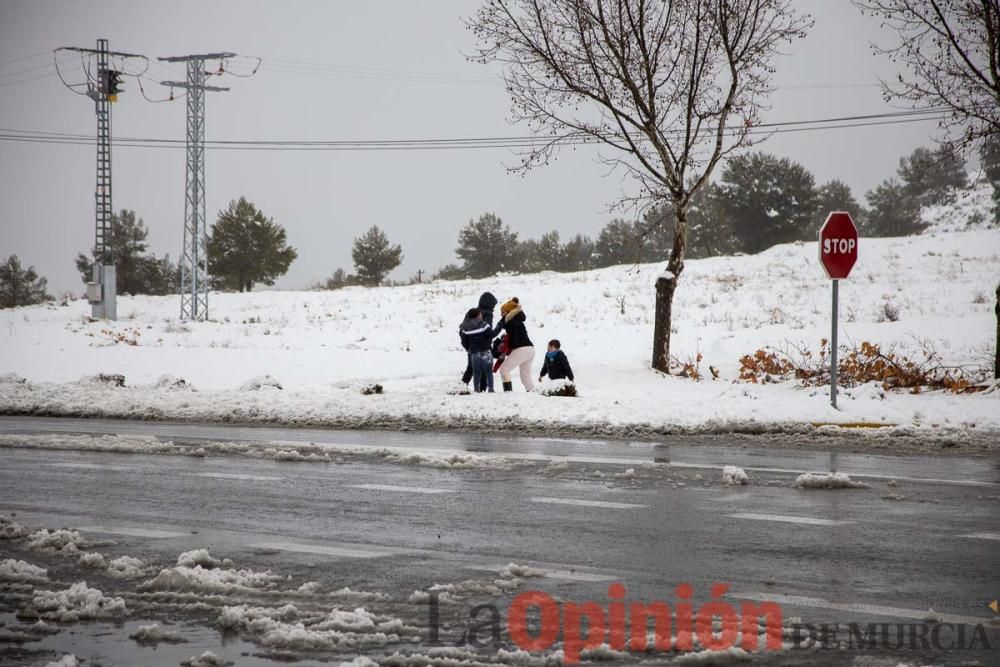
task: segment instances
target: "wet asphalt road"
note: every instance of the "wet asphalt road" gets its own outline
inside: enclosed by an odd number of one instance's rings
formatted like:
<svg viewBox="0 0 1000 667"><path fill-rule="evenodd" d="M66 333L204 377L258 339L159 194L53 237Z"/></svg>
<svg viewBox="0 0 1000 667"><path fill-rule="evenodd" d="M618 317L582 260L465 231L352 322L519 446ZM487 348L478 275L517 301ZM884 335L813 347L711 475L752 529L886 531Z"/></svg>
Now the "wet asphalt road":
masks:
<svg viewBox="0 0 1000 667"><path fill-rule="evenodd" d="M183 551L204 546L244 567L290 575L294 582L317 581L330 590L343 587L385 594L387 611L420 628L427 627L427 605L406 601L411 593L435 585L490 578L508 562L531 566L548 574L526 583L567 601L606 600L608 584L625 583L628 600L675 602L674 586L691 582L696 603L707 601L712 583L729 583L729 600L773 600L782 604L784 615L812 623L922 623L932 607L948 623L984 624L995 650L871 652L916 664L1000 663L1000 616L986 606L1000 595L1000 473L996 460L861 454L775 446L765 439L673 439L659 444L554 440L413 433L350 432L84 420L1 418L0 433L106 433L150 435L196 444L199 440L298 441L432 453L462 451L504 457L503 465L460 469L398 464L357 454L333 463L287 463L243 458L136 455L21 449L0 449L0 512L31 526L78 528L89 539L115 541L100 550L110 556L129 555L166 567ZM42 648L87 652L109 664L175 664L201 646L240 657L236 664L267 664L267 658L245 641L224 645L193 616L188 620L193 643L159 650L154 661L115 631L65 633L46 639ZM803 490L791 486L799 471L827 472L833 467L869 484L863 489ZM755 658L761 664L854 664L856 653L805 653ZM743 465L753 480L748 487L729 487L720 482L723 465ZM444 639L462 627L466 606L443 608ZM44 562L66 582L95 577L51 558ZM33 648L0 645L0 663L22 664ZM44 559L0 541L0 558ZM504 609L512 593L492 601ZM365 651L377 659L385 650Z"/></svg>

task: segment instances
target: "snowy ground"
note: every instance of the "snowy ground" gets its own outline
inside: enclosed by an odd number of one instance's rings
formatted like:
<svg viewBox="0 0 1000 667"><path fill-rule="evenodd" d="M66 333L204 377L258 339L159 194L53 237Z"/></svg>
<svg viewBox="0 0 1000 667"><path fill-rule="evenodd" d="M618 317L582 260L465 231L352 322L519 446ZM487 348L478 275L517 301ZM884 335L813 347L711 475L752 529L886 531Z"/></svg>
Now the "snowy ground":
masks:
<svg viewBox="0 0 1000 667"><path fill-rule="evenodd" d="M379 289L351 288L333 292L261 292L249 294L211 294L209 322L178 322L179 297L121 297L118 304L119 322L92 322L86 301L0 311L0 399L0 412L228 421L268 421L307 425L509 429L523 432L584 433L638 437L677 431L765 431L813 428L810 424L871 422L928 435L978 434L989 440L1000 427L1000 390L971 395L887 393L872 385L842 390L839 412L829 407L828 390L795 384L753 385L736 382L740 357L768 345L803 344L815 349L830 332L830 285L819 266L815 242L777 246L757 255L689 261L676 296L673 351L682 362L703 354L702 373L717 368L721 377L699 381L662 376L649 369L653 311L653 283L662 266L617 267L574 274L549 273ZM918 237L862 240L859 263L841 287L841 341L851 345L867 340L917 356L926 340L948 364L990 365L995 328L993 296L1000 271L1000 230L946 231L943 211L934 211L934 231ZM559 337L577 375L578 399L525 394L515 379L514 395L455 395L465 358L457 337L458 321L484 290L521 299L536 348L536 375L547 339ZM101 373L124 375L124 388L88 379ZM382 395L363 395L362 389L376 382L385 388ZM898 321L885 321L886 303L898 308ZM956 211L974 208L966 201Z"/></svg>

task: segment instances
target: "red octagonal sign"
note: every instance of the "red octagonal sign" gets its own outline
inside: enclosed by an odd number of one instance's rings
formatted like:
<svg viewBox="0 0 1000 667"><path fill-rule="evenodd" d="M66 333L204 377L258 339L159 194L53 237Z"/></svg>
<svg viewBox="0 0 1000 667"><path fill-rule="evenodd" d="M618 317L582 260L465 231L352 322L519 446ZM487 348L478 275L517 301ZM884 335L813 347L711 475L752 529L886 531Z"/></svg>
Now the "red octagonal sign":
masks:
<svg viewBox="0 0 1000 667"><path fill-rule="evenodd" d="M819 232L819 246L820 260L829 277L834 280L847 278L858 257L858 230L849 213L845 212L833 212L828 217Z"/></svg>

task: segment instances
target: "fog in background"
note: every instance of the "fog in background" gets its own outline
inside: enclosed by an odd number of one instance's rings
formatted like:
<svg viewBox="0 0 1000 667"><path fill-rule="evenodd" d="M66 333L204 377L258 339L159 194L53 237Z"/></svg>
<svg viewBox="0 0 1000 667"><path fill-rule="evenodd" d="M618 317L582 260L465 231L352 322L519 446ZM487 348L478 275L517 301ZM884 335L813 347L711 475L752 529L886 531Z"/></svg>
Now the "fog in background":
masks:
<svg viewBox="0 0 1000 667"><path fill-rule="evenodd" d="M93 47L97 37L109 38L111 49L160 56L228 50L264 59L253 78L220 77L208 83L232 87L228 93L207 93L207 138L213 140L328 140L490 137L528 134L527 127L508 124L509 101L496 70L465 61L474 41L462 20L477 7L471 0L420 2L108 1L0 0L0 63L67 45ZM391 277L404 280L420 269L430 274L452 260L459 227L484 212L495 212L526 238L557 228L564 238L579 232L594 235L612 216L608 209L630 185L620 173L608 174L592 147L564 151L554 163L523 176L509 175L504 167L517 161L508 149L363 152L207 151L206 163L208 223L233 199L244 195L284 227L300 256L277 288L301 289L342 267L351 271L351 240L375 223L404 248L404 263ZM94 147L0 142L0 255L15 253L50 279L50 293L82 290L73 257L94 244ZM873 56L868 43L883 37L878 24L845 0L797 0L796 5L816 19L814 30L777 62L776 89L764 121L790 121L893 111L881 97L877 77L893 78L897 72L884 58ZM834 177L848 182L857 197L893 173L901 156L929 142L937 126L932 122L779 134L759 148L804 163L821 183ZM185 164L184 150L120 147L113 149L114 208L134 208L149 226L151 250L176 259L182 244ZM0 128L94 134L96 124L92 101L68 91L54 74L51 54L0 67ZM113 136L184 139L185 102L148 103L132 78L125 80L125 92L113 107ZM183 65L154 65L148 74L157 79L183 79ZM148 80L143 83L150 98L163 99L168 90ZM79 63L66 64L67 79L82 81ZM247 74L253 63L240 59L230 69ZM310 68L285 62L326 64Z"/></svg>

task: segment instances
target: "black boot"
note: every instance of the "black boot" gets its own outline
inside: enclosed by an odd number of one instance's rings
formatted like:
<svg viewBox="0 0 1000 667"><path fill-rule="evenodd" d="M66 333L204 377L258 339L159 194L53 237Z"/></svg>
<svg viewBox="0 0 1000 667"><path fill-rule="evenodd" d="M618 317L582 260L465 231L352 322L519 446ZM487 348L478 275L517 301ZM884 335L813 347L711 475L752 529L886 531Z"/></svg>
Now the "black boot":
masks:
<svg viewBox="0 0 1000 667"><path fill-rule="evenodd" d="M502 382L503 386L503 391L506 392L512 392L513 390L513 386L512 381Z"/></svg>

